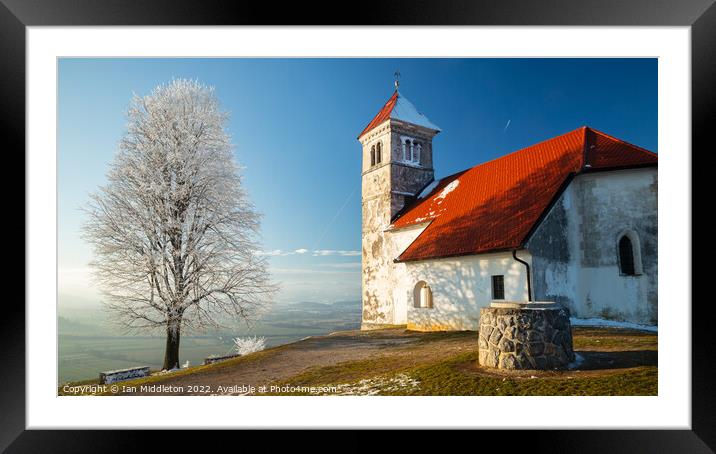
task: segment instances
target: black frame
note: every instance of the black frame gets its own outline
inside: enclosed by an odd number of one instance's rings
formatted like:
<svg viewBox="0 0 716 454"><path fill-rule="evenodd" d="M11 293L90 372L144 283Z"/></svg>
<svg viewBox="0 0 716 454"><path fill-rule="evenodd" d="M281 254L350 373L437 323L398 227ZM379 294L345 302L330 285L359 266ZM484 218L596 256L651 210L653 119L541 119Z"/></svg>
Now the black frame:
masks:
<svg viewBox="0 0 716 454"><path fill-rule="evenodd" d="M532 0L455 0L448 2L438 0L373 2L367 1L330 8L321 17L306 3L230 2L175 0L0 0L0 99L5 156L23 156L25 144L25 26L112 25L482 25L631 25L692 26L692 145L695 150L701 145L705 152L714 150L710 135L715 112L714 99L716 75L716 8L711 0L554 0L547 2ZM588 431L521 431L489 438L509 437L511 446L551 452L713 452L716 447L716 399L712 390L716 355L708 335L713 326L707 312L710 301L697 301L692 306L692 430ZM137 449L137 434L124 431L57 431L25 430L25 324L24 307L16 303L4 305L0 321L0 345L3 351L0 384L0 448L13 452L95 452ZM189 434L164 434L143 430L142 448L175 447ZM243 440L227 432L201 440L216 444L214 438L228 434L240 449ZM688 301L680 301L680 305L688 311Z"/></svg>

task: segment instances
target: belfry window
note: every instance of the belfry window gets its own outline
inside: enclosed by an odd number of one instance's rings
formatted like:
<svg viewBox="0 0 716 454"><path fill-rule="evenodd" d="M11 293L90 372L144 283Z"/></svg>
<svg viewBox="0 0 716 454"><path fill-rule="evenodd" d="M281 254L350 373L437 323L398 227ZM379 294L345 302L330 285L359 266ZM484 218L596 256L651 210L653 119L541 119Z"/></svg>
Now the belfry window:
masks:
<svg viewBox="0 0 716 454"><path fill-rule="evenodd" d="M422 144L416 141L413 137L401 136L402 154L402 161L407 163L411 163L420 164L422 151Z"/></svg>
<svg viewBox="0 0 716 454"><path fill-rule="evenodd" d="M371 166L374 166L376 163L376 148L374 144L371 148Z"/></svg>
<svg viewBox="0 0 716 454"><path fill-rule="evenodd" d="M378 142L376 146L376 164L380 164L382 160L382 143L380 142Z"/></svg>

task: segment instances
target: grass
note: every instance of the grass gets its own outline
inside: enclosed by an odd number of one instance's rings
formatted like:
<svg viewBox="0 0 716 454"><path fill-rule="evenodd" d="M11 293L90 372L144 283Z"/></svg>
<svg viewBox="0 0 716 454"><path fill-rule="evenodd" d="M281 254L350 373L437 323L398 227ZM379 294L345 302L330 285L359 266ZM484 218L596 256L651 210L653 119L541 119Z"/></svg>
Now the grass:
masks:
<svg viewBox="0 0 716 454"><path fill-rule="evenodd" d="M380 395L423 395L454 396L475 395L483 396L494 395L538 395L542 396L557 395L579 396L584 395L657 395L657 366L648 366L611 370L597 375L574 371L552 372L552 376L510 376L481 373L476 366L478 353L471 352L457 355L441 361L415 367L407 366L388 357L340 363L334 366L311 369L290 379L275 383L280 386L324 386L344 384L357 386L360 381L380 376L387 384L401 375L420 381L419 387L414 389L381 391ZM291 393L291 395L307 395L304 393Z"/></svg>
<svg viewBox="0 0 716 454"><path fill-rule="evenodd" d="M565 371L556 376L532 378L525 376L513 376L509 377L466 372L465 365L476 364L477 354L473 352L460 355L439 363L416 368L406 372L410 377L420 381L420 389L406 394L433 395L564 395L572 396L585 395L657 395L657 366L648 366L610 371L600 375L579 376L579 371Z"/></svg>
<svg viewBox="0 0 716 454"><path fill-rule="evenodd" d="M595 370L580 370L533 372L538 375L497 373L477 367L477 351L471 351L419 365L409 356L385 356L364 360L343 362L332 366L311 368L289 379L272 383L279 386L332 386L341 385L358 388L360 383L368 380L386 383L386 387L378 392L382 395L536 395L542 396L561 395L575 396L588 395L658 395L658 369L656 365ZM657 351L658 339L656 334L630 330L615 330L598 328L574 327L573 333L575 351L617 351L621 352L647 350ZM464 338L465 333L455 332L428 333L417 342L421 343ZM392 385L397 377L407 377L418 381L420 386L396 390ZM304 393L289 393L293 395L307 395Z"/></svg>
<svg viewBox="0 0 716 454"><path fill-rule="evenodd" d="M550 371L529 371L511 374L482 368L477 365L477 352L471 340L475 333L455 332L425 333L413 343L393 349L381 350L380 356L342 362L328 366L315 366L288 378L267 384L271 386L337 387L339 393L376 393L380 395L501 395L577 396L588 395L658 395L658 371L655 358L658 342L657 334L628 330L576 327L573 331L574 349L583 352L586 359L582 370ZM276 353L294 347L283 345L241 357L206 366L198 366L172 373L169 377L225 372L259 360L271 360ZM138 386L163 382L167 374L122 382L126 386ZM71 383L75 386L97 384L97 379ZM277 395L306 395L292 392ZM61 385L59 395L72 394L64 392ZM453 348L461 345L468 347L460 349ZM444 349L449 344L453 349ZM369 332L360 334L370 336Z"/></svg>
<svg viewBox="0 0 716 454"><path fill-rule="evenodd" d="M632 330L611 330L577 327L573 327L573 346L575 350L588 350L593 348L597 348L601 350L657 350L658 342L658 338L654 333Z"/></svg>

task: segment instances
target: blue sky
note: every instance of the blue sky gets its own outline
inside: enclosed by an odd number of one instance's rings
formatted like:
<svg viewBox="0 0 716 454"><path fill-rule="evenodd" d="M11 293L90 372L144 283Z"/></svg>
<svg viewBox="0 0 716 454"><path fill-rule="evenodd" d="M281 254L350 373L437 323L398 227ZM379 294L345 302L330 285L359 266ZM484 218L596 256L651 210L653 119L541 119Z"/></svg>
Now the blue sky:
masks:
<svg viewBox="0 0 716 454"><path fill-rule="evenodd" d="M392 94L394 70L401 70L401 93L443 130L434 140L435 177L445 176L537 142L587 125L657 153L657 59L63 59L59 61L58 153L60 293L94 301L97 295L86 273L92 250L78 237L83 218L80 208L87 200L87 195L105 181L105 173L124 130L124 114L133 93L145 95L154 87L175 78L191 78L215 87L224 108L232 114L227 128L236 146L235 155L243 170L245 184L255 205L263 214L262 237L263 250L287 252L306 248L308 253L271 256L270 261L276 279L282 284L281 300L335 301L360 299L360 214L360 145L355 138ZM325 250L317 257L311 250Z"/></svg>

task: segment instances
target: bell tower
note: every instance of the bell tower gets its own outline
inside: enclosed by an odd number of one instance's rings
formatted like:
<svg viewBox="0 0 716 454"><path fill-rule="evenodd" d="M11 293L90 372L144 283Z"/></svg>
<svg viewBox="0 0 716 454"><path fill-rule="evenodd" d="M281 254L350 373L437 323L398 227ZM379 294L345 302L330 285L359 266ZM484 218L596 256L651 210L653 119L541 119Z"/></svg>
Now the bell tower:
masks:
<svg viewBox="0 0 716 454"><path fill-rule="evenodd" d="M385 325L404 324L405 314L397 314L394 307L392 294L394 247L385 231L397 213L434 179L432 138L441 131L408 100L398 91L398 81L396 76L395 91L383 107L358 137L362 148L362 329L378 328Z"/></svg>

